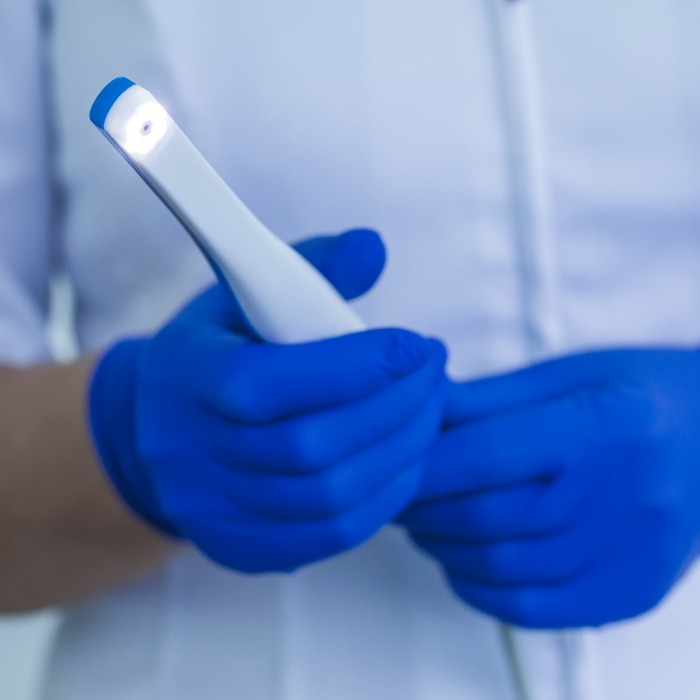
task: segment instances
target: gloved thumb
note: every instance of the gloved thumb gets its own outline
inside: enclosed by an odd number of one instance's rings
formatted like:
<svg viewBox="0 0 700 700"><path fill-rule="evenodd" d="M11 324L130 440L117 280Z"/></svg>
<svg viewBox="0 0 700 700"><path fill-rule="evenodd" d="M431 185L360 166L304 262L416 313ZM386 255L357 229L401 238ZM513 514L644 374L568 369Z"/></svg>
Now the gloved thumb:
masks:
<svg viewBox="0 0 700 700"><path fill-rule="evenodd" d="M293 247L325 276L344 298L353 299L367 292L375 283L383 270L386 259L386 250L378 233L368 229L354 229L338 235L318 236L298 243Z"/></svg>

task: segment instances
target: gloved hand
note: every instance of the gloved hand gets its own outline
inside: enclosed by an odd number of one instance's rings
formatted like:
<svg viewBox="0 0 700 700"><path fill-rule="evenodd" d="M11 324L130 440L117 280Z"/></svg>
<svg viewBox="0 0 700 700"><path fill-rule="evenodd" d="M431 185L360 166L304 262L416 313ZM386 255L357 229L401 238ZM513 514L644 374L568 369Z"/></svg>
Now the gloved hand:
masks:
<svg viewBox="0 0 700 700"><path fill-rule="evenodd" d="M90 394L90 412L94 441L107 473L126 503L139 515L167 533L187 539L219 564L244 572L288 571L358 545L395 517L415 495L422 479L424 454L435 439L442 419L444 347L439 343L400 329L373 330L318 342L287 346L255 342L244 335L245 324L226 290L217 285L199 296L152 338L122 341L104 355L95 372ZM347 297L360 294L373 284L383 267L384 249L376 233L356 230L339 237L326 237L301 244L300 249Z"/></svg>
<svg viewBox="0 0 700 700"><path fill-rule="evenodd" d="M401 519L417 544L442 564L457 595L468 603L505 621L527 627L556 628L598 625L638 615L657 605L695 558L700 537L700 354L696 350L610 350L562 358L511 374L452 386L445 406L448 424L429 457L421 495Z"/></svg>

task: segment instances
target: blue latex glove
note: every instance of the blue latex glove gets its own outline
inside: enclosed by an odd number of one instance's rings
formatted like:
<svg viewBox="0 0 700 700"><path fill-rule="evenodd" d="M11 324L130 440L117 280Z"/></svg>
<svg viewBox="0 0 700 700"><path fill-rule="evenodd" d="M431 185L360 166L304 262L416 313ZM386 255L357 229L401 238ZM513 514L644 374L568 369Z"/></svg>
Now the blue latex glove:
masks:
<svg viewBox="0 0 700 700"><path fill-rule="evenodd" d="M448 424L431 453L420 498L401 518L418 544L442 564L455 591L464 601L507 622L529 627L552 628L598 625L635 616L655 606L673 586L696 555L700 533L700 354L693 350L619 350L578 355L551 361L508 375L451 386L446 409Z"/></svg>
<svg viewBox="0 0 700 700"><path fill-rule="evenodd" d="M414 498L422 480L424 454L437 436L442 417L445 349L437 342L400 329L373 330L318 342L295 345L260 344L243 335L245 325L228 292L216 285L194 300L154 337L121 342L104 355L95 373L89 400L94 439L106 471L126 503L139 515L167 533L188 539L217 563L244 572L288 571L358 545L395 517ZM347 296L358 295L374 283L384 263L384 249L376 233L356 230L343 236L315 239L298 247Z"/></svg>

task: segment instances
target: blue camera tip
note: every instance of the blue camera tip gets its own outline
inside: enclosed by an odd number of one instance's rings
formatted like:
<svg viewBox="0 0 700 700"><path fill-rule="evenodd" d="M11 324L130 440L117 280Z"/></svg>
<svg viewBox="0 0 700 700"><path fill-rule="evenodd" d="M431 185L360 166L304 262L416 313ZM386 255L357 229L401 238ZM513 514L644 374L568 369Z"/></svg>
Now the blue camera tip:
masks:
<svg viewBox="0 0 700 700"><path fill-rule="evenodd" d="M107 84L101 91L95 100L90 111L90 119L94 125L103 130L108 113L118 98L127 90L136 83L124 77L117 77Z"/></svg>

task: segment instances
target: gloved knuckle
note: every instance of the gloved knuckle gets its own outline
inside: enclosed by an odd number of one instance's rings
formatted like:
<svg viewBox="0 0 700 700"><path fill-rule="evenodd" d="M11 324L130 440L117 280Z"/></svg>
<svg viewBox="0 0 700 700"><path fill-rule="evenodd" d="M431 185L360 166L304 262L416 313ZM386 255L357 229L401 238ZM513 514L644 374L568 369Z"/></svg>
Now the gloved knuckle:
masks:
<svg viewBox="0 0 700 700"><path fill-rule="evenodd" d="M544 494L533 505L533 509L527 514L531 520L533 532L560 529L572 525L577 519L581 501L583 497L580 489L566 487L569 485L565 482L556 486L550 486Z"/></svg>
<svg viewBox="0 0 700 700"><path fill-rule="evenodd" d="M663 556L667 549L664 544L677 541L683 529L679 521L681 514L687 512L688 506L683 489L674 484L658 483L650 476L650 483L645 486L638 498L638 512L648 531L654 533L654 540L661 545L659 555Z"/></svg>
<svg viewBox="0 0 700 700"><path fill-rule="evenodd" d="M178 458L178 451L179 445L175 442L169 434L163 435L161 431L151 426L145 426L137 424L135 435L135 441L136 451L141 461L145 464L149 465L153 468L161 464L166 464Z"/></svg>
<svg viewBox="0 0 700 700"><path fill-rule="evenodd" d="M355 518L346 516L347 517L338 517L332 520L325 529L323 549L330 555L346 551L356 546L364 539L364 535L361 531L358 521Z"/></svg>
<svg viewBox="0 0 700 700"><path fill-rule="evenodd" d="M317 503L319 510L329 516L347 511L351 504L351 494L350 490L345 483L338 479L332 474L325 474L323 478L318 481L316 492Z"/></svg>
<svg viewBox="0 0 700 700"><path fill-rule="evenodd" d="M487 535L493 533L496 528L498 521L498 516L494 509L487 504L482 503L479 499L475 499L468 508L464 508L462 513L463 517L465 530L476 535Z"/></svg>
<svg viewBox="0 0 700 700"><path fill-rule="evenodd" d="M414 371L426 363L428 356L425 344L419 337L406 331L392 330L386 332L381 353L378 358L375 370L377 374L377 379L383 383L388 380L404 376Z"/></svg>
<svg viewBox="0 0 700 700"><path fill-rule="evenodd" d="M306 472L319 471L328 465L329 458L326 437L312 420L299 420L286 433L285 449L291 464L301 471Z"/></svg>
<svg viewBox="0 0 700 700"><path fill-rule="evenodd" d="M542 570L547 572L547 577L551 580L562 581L574 579L584 574L587 569L593 564L594 554L591 552L582 551L577 549L561 553L557 557L549 558L541 563Z"/></svg>
<svg viewBox="0 0 700 700"><path fill-rule="evenodd" d="M519 557L516 547L510 544L497 544L499 545L486 546L483 557L485 569L491 579L500 582L509 582L516 578L518 567Z"/></svg>
<svg viewBox="0 0 700 700"><path fill-rule="evenodd" d="M239 563L227 567L239 572L250 575L260 575L270 573L282 573L287 574L292 573L300 566L300 562L293 560L287 554L283 556L274 556L252 560L242 558Z"/></svg>
<svg viewBox="0 0 700 700"><path fill-rule="evenodd" d="M663 552L662 557L654 562L654 570L648 572L645 578L640 577L644 584L637 587L631 599L631 609L627 611L627 616L636 616L652 610L662 602L673 585L677 571L678 561L673 561L674 568L666 568L667 561L663 561Z"/></svg>
<svg viewBox="0 0 700 700"><path fill-rule="evenodd" d="M230 418L243 423L256 423L263 422L266 417L264 409L264 403L260 398L261 387L257 386L253 376L242 367L235 365L227 371L227 375L218 385L217 390L219 394L218 403L224 406Z"/></svg>
<svg viewBox="0 0 700 700"><path fill-rule="evenodd" d="M529 589L516 589L510 593L506 608L506 621L521 627L530 628L536 628L542 626L543 616L543 612L542 607L534 594Z"/></svg>
<svg viewBox="0 0 700 700"><path fill-rule="evenodd" d="M459 574L447 572L446 574L449 585L458 598L468 605L473 606L477 608L481 607L476 600L464 578Z"/></svg>
<svg viewBox="0 0 700 700"><path fill-rule="evenodd" d="M669 503L664 507L655 511L646 527L653 535L649 543L648 556L654 562L654 566L657 576L669 571L675 574L681 570L692 549L692 545L688 543L688 537L685 533L689 530L683 518L678 507Z"/></svg>

